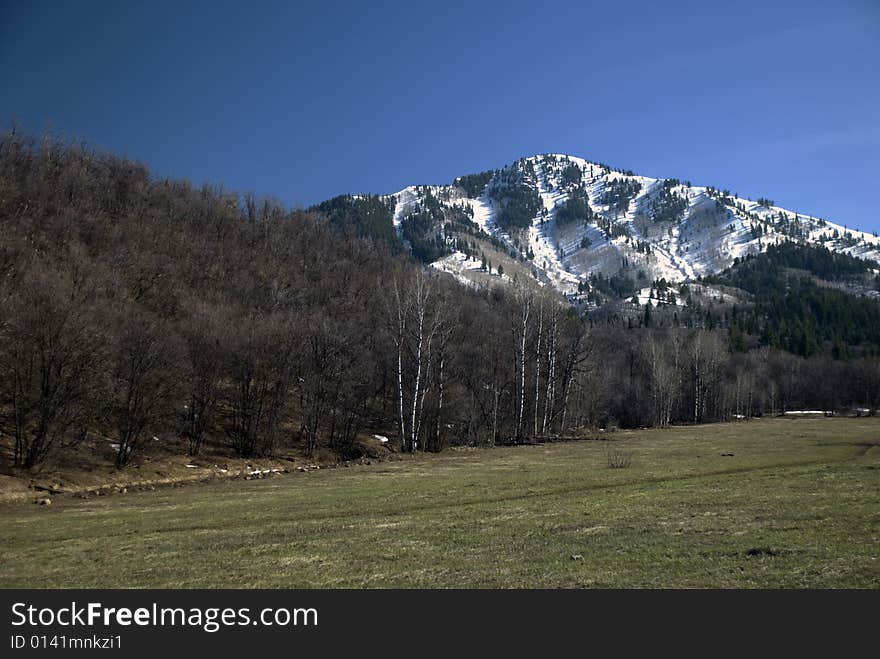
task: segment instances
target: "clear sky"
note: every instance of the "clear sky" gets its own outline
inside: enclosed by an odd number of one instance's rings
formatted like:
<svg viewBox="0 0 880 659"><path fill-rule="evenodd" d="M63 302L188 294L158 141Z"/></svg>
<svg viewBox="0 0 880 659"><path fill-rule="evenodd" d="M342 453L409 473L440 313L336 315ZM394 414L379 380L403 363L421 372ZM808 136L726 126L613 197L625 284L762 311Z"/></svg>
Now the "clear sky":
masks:
<svg viewBox="0 0 880 659"><path fill-rule="evenodd" d="M880 0L693 1L555 2L335 2L128 2L0 0L0 121L37 133L48 129L148 163L156 173L219 183L230 189L270 194L289 204L308 205L340 193L393 192L411 183L446 183L458 175L501 166L521 156L547 152L569 153L658 177L678 177L751 197L767 196L784 206L868 230L880 230Z"/></svg>

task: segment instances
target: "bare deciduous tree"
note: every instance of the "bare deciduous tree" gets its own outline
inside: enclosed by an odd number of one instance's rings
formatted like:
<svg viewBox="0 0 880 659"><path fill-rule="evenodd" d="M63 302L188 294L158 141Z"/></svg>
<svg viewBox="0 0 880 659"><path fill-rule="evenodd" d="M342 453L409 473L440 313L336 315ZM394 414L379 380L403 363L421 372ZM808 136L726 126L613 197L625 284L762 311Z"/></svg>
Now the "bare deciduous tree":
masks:
<svg viewBox="0 0 880 659"><path fill-rule="evenodd" d="M277 442L279 427L286 408L292 368L292 337L287 314L280 313L251 313L242 318L230 330L226 343L230 383L228 402L229 420L227 431L238 454L247 457L255 455L271 455Z"/></svg>
<svg viewBox="0 0 880 659"><path fill-rule="evenodd" d="M83 436L94 411L93 402L100 388L100 376L103 363L105 339L101 327L94 322L98 312L95 303L95 288L83 281L85 274L37 260L2 292L3 317L0 323L0 389L3 399L0 410L4 433L14 437L14 461L17 466L28 468L40 463L57 445Z"/></svg>
<svg viewBox="0 0 880 659"><path fill-rule="evenodd" d="M184 405L183 416L183 433L189 440L189 454L194 456L199 454L206 433L214 422L218 403L224 358L220 328L223 326L225 319L220 311L202 303L193 302L192 314L181 324L181 334L187 358L186 385L188 402Z"/></svg>
<svg viewBox="0 0 880 659"><path fill-rule="evenodd" d="M119 325L119 332L113 347L114 367L111 372L111 381L108 398L109 417L116 429L118 444L116 463L117 467L124 467L142 446L147 428L172 415L170 410L180 394L178 378L170 376L180 359L182 351L175 337L170 334L168 323L130 309Z"/></svg>

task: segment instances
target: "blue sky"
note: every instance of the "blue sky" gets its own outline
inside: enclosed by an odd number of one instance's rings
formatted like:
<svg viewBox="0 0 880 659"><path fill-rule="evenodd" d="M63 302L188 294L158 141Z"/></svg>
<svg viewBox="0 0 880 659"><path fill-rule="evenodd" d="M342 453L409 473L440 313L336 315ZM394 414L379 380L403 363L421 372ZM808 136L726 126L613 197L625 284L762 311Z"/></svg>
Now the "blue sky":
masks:
<svg viewBox="0 0 880 659"><path fill-rule="evenodd" d="M696 2L457 2L238 2L55 2L4 0L0 6L0 121L37 133L48 129L148 163L156 173L219 183L230 189L270 194L289 204L307 205L344 192L392 192L412 183L445 183L462 174L501 166L519 157L544 152L566 152L655 176L676 177L728 189L743 196L769 196L782 205L868 230L880 230L877 196L880 176L880 4L877 0Z"/></svg>

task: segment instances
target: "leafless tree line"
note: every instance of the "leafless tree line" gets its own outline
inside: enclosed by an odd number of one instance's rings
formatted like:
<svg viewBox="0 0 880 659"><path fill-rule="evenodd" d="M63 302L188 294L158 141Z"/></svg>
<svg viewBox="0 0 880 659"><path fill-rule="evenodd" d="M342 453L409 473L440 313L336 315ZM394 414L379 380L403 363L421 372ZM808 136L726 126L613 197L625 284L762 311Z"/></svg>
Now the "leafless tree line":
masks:
<svg viewBox="0 0 880 659"><path fill-rule="evenodd" d="M766 349L731 354L724 332L676 329L629 329L619 322L593 326L551 292L528 280L489 290L470 291L401 257L391 257L380 245L333 230L318 215L285 209L276 201L151 176L144 166L53 139L37 142L11 132L0 136L0 438L15 466L30 468L93 437L114 443L117 466L123 467L148 446L177 437L192 455L208 444L226 446L243 456L268 455L283 447L352 454L359 434L395 434L401 451L440 450L452 442L492 445L567 434L575 427L617 424L635 426L745 418L806 406L834 409L856 404L873 410L880 399L880 369L876 360L804 360Z"/></svg>

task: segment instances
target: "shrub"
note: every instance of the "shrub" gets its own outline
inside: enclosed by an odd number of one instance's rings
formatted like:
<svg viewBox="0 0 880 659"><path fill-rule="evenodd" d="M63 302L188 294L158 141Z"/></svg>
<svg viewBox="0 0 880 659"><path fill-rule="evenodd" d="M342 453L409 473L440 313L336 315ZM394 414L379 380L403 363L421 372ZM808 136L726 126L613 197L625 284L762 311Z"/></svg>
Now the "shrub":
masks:
<svg viewBox="0 0 880 659"><path fill-rule="evenodd" d="M630 451L618 446L613 445L606 448L606 463L608 468L615 469L622 469L629 468L632 464L632 453Z"/></svg>

